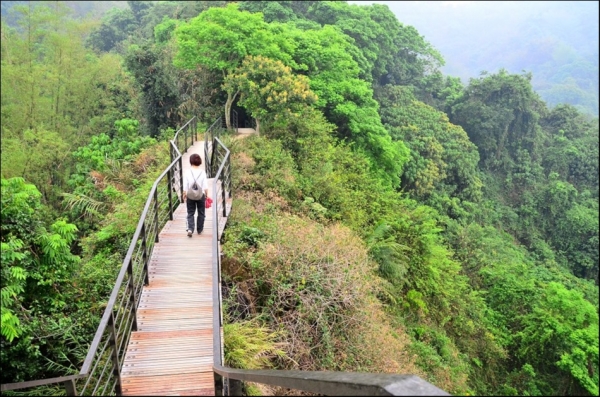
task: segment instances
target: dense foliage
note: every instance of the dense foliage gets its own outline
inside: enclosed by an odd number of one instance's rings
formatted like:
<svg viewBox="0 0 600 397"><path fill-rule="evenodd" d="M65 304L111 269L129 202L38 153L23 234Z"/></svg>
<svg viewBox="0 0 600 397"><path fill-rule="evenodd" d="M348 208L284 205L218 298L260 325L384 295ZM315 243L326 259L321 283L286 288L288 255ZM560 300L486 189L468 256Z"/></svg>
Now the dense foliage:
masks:
<svg viewBox="0 0 600 397"><path fill-rule="evenodd" d="M531 74L487 73L463 86L458 79L440 74L443 57L412 27L403 25L386 6L315 1L189 2L131 2L94 20L74 20L62 2L14 5L11 26L2 21L2 383L65 375L79 370L152 182L169 160L164 139L190 113L211 121L219 113L228 117L234 107L255 120L258 134L242 139L224 138L233 155L235 199L224 242L225 359L233 367L413 373L454 394L511 395L598 395L598 229L598 119L590 119L568 104L549 109L531 86ZM277 392L249 387L248 393Z"/></svg>

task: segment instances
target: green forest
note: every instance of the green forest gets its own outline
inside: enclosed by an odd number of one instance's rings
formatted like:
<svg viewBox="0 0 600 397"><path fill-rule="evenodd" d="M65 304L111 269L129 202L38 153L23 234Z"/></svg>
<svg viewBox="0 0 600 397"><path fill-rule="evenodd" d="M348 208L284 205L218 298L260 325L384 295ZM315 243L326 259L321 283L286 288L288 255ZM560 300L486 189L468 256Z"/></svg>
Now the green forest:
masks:
<svg viewBox="0 0 600 397"><path fill-rule="evenodd" d="M384 4L357 5L339 1L219 1L37 2L2 2L1 47L1 384L78 374L100 320L152 184L170 162L168 144L176 129L194 115L200 118L199 132L221 114L230 126L232 108L257 132L248 138L222 137L232 152L234 203L224 238L225 361L230 367L413 374L454 395L599 395L599 169L599 120L568 104L549 105L533 90L531 73L488 72L463 84L459 78L442 74L444 58L414 27L402 23ZM255 385L246 385L248 396L279 392Z"/></svg>

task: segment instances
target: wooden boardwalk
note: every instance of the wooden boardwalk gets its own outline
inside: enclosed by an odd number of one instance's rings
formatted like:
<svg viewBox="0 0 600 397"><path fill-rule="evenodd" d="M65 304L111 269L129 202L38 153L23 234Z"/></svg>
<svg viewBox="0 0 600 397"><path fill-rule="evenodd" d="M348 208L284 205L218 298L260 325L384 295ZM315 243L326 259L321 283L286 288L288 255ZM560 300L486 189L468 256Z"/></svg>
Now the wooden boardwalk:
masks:
<svg viewBox="0 0 600 397"><path fill-rule="evenodd" d="M214 395L213 354L212 244L213 236L213 218L212 209L207 209L204 230L201 236L195 233L191 239L186 234L186 206L183 202L175 211L173 221L168 222L159 235L159 242L155 245L149 268L149 285L144 287L138 307L138 331L132 333L122 368L122 391L125 396L144 395ZM198 142L182 156L184 173L190 168L189 157L190 153L197 153L204 157L203 142ZM214 199L212 188L213 179L209 179L209 196Z"/></svg>

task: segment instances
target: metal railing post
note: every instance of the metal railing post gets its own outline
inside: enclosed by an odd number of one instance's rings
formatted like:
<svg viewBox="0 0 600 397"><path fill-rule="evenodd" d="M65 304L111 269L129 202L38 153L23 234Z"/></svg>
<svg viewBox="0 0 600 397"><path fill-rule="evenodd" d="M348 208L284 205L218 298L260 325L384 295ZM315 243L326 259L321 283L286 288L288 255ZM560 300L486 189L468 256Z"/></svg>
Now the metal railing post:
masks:
<svg viewBox="0 0 600 397"><path fill-rule="evenodd" d="M193 117L191 120L191 127L193 139L193 142L196 142L197 140L197 131L195 127L195 120Z"/></svg>
<svg viewBox="0 0 600 397"><path fill-rule="evenodd" d="M232 185L231 168L231 164L230 157L232 156L228 156L227 159L227 170L228 182L228 186L229 198L233 197L232 196Z"/></svg>
<svg viewBox="0 0 600 397"><path fill-rule="evenodd" d="M224 395L223 391L223 377L215 372L213 372L214 377L215 393L216 396L222 396Z"/></svg>
<svg viewBox="0 0 600 397"><path fill-rule="evenodd" d="M143 261L144 283L147 286L149 283L148 268L148 257L146 241L146 236L147 238L145 224L142 224L141 232L142 238L142 242L143 252L142 257Z"/></svg>
<svg viewBox="0 0 600 397"><path fill-rule="evenodd" d="M211 158L211 172L209 177L213 178L215 176L216 170L217 150L215 147L215 144L213 139Z"/></svg>
<svg viewBox="0 0 600 397"><path fill-rule="evenodd" d="M209 155L208 146L205 142L204 152L205 164L205 172L208 178L209 176L210 178L210 170L209 172L210 166L210 160Z"/></svg>
<svg viewBox="0 0 600 397"><path fill-rule="evenodd" d="M207 176L208 178L209 176L209 159L208 152L209 154L208 147L208 138L209 130L207 129L204 133L204 139L205 143L204 148L204 158L205 172Z"/></svg>
<svg viewBox="0 0 600 397"><path fill-rule="evenodd" d="M173 186L172 181L172 175L173 171L170 167L167 173L168 183L168 193L169 213L169 220L173 221L173 216L172 195Z"/></svg>
<svg viewBox="0 0 600 397"><path fill-rule="evenodd" d="M238 380L229 378L228 381L229 387L229 391L228 395L233 396L243 396L242 386L242 382Z"/></svg>
<svg viewBox="0 0 600 397"><path fill-rule="evenodd" d="M180 182L180 202L183 202L183 187L184 183L183 176L183 170L182 157L180 157L179 160L179 164Z"/></svg>
<svg viewBox="0 0 600 397"><path fill-rule="evenodd" d="M65 388L66 394L68 396L77 396L77 392L75 382L72 378L71 380L70 380L63 382L63 384Z"/></svg>
<svg viewBox="0 0 600 397"><path fill-rule="evenodd" d="M188 124L185 129L185 133L187 138L189 134L190 142L191 140L190 144L186 145L186 149L192 145L193 145L193 140L191 136L190 131L189 124Z"/></svg>
<svg viewBox="0 0 600 397"><path fill-rule="evenodd" d="M113 363L113 374L116 378L116 395L122 395L121 382L120 369L120 365L118 355L118 340L116 332L114 317L114 313L111 312L108 323L108 327L110 328L110 334L109 343L112 347L112 351L111 356Z"/></svg>
<svg viewBox="0 0 600 397"><path fill-rule="evenodd" d="M187 134L187 129L184 129L184 144L183 151L186 151L188 147Z"/></svg>
<svg viewBox="0 0 600 397"><path fill-rule="evenodd" d="M156 233L155 238L155 242L158 243L159 241L159 231L160 233L159 226L159 222L158 213L159 209L158 204L158 185L157 183L157 187L154 192L154 199L155 217L154 215Z"/></svg>
<svg viewBox="0 0 600 397"><path fill-rule="evenodd" d="M130 258L128 265L127 272L129 276L129 288L131 289L130 300L132 306L133 314L133 318L132 327L133 331L138 331L137 324L137 303L135 293L135 283L133 271L133 259Z"/></svg>
<svg viewBox="0 0 600 397"><path fill-rule="evenodd" d="M223 211L223 217L227 217L226 204L226 198L225 179L222 173L220 177L221 181L221 191Z"/></svg>

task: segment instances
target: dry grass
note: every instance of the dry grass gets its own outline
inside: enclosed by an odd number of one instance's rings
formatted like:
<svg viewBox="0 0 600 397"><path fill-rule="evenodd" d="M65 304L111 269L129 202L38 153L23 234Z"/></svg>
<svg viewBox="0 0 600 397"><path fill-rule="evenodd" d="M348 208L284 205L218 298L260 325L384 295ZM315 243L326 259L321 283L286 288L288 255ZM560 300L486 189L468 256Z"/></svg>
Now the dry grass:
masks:
<svg viewBox="0 0 600 397"><path fill-rule="evenodd" d="M269 321L271 329L284 331L285 338L283 348L290 360L280 360L276 363L278 368L309 370L327 370L411 374L425 378L425 374L415 365L415 358L407 352L410 340L403 329L392 326L376 295L380 288L380 278L375 274L376 266L369 258L363 242L354 232L340 224L323 225L286 212L287 204L276 197L271 201L261 194L245 192L237 195L236 210L232 215L233 225L248 225L251 219L260 221L263 216L262 231L267 235L257 248L245 248L227 257L223 262L224 273L239 281L236 285L239 293L244 295L249 311ZM279 388L269 388L263 385L257 386L262 395L289 395L298 393ZM229 251L231 243L225 243L224 250ZM232 229L230 238L234 238L236 231Z"/></svg>
<svg viewBox="0 0 600 397"><path fill-rule="evenodd" d="M157 164L158 160L158 156L156 152L156 146L143 151L140 153L132 163L132 169L135 174L145 173L151 169Z"/></svg>

